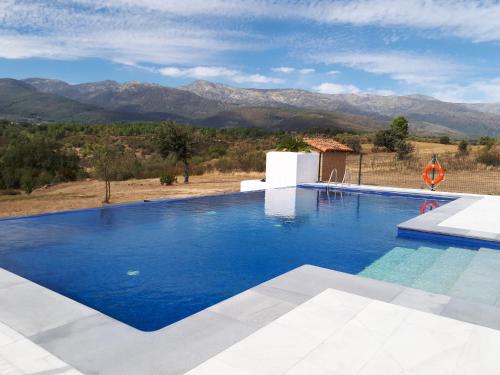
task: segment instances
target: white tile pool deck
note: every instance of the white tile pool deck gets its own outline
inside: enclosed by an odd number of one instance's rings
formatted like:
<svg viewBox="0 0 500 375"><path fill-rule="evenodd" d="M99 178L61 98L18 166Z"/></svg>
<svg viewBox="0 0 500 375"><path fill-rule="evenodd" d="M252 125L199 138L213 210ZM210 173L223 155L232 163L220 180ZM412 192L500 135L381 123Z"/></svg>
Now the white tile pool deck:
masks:
<svg viewBox="0 0 500 375"><path fill-rule="evenodd" d="M81 373L31 341L12 329L1 323L0 324L0 375L7 375L36 374L71 375L79 375Z"/></svg>
<svg viewBox="0 0 500 375"><path fill-rule="evenodd" d="M264 374L269 375L286 374L389 375L394 374L451 375L474 374L499 374L500 331L483 327L332 289L328 289L187 373L191 375L205 375L228 374L235 375Z"/></svg>
<svg viewBox="0 0 500 375"><path fill-rule="evenodd" d="M441 222L439 226L461 229L470 231L487 232L496 235L500 235L500 197L496 196L492 196L490 197L485 197L473 203L456 214Z"/></svg>
<svg viewBox="0 0 500 375"><path fill-rule="evenodd" d="M305 265L264 283L161 330L147 333L138 331L107 316L4 270L0 269L0 374L79 374L78 370L85 374L180 374L190 370L197 374L388 374L500 374L500 308L436 294L316 267ZM484 197L469 195L414 219L412 226L418 230L500 241L499 199L483 202ZM418 193L423 191L360 186L365 190ZM437 193L435 195L458 196L457 194Z"/></svg>

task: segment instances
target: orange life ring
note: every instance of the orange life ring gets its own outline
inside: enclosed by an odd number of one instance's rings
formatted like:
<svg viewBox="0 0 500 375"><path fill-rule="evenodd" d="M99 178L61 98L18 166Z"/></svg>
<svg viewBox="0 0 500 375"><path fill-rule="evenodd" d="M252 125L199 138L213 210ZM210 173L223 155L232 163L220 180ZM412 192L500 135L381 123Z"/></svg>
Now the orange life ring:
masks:
<svg viewBox="0 0 500 375"><path fill-rule="evenodd" d="M428 201L421 205L420 209L420 213L423 214L427 212L429 210L433 210L439 207L439 206L438 202L434 201Z"/></svg>
<svg viewBox="0 0 500 375"><path fill-rule="evenodd" d="M437 163L433 163L431 162L423 169L422 173L422 177L425 182L431 187L436 187L444 180L445 174L445 173L441 166ZM438 176L434 179L432 179L429 175L429 173L433 170L435 170L438 174Z"/></svg>

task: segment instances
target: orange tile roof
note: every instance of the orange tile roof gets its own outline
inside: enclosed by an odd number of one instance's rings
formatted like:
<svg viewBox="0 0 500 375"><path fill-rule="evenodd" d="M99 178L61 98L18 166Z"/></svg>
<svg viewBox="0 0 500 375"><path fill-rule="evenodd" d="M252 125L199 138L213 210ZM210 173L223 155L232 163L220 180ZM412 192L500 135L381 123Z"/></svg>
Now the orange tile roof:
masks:
<svg viewBox="0 0 500 375"><path fill-rule="evenodd" d="M324 138L304 138L304 142L310 146L322 152L334 151L343 152L353 152L353 150L349 147L332 139Z"/></svg>

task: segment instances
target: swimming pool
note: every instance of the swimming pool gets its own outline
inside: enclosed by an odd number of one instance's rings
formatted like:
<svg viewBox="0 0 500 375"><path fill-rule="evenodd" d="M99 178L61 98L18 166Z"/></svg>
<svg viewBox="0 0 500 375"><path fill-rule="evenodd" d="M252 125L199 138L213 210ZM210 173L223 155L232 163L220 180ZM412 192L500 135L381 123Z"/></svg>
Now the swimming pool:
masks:
<svg viewBox="0 0 500 375"><path fill-rule="evenodd" d="M311 264L354 274L358 273L396 247L417 248L429 243L397 237L397 224L418 215L422 206L427 202L425 198L357 193L341 193L309 188L288 188L256 192L108 207L0 221L0 266L8 270L95 309L140 330L151 331L159 329L278 275L304 264ZM433 248L445 249L446 245L432 244ZM444 205L448 200L432 200Z"/></svg>

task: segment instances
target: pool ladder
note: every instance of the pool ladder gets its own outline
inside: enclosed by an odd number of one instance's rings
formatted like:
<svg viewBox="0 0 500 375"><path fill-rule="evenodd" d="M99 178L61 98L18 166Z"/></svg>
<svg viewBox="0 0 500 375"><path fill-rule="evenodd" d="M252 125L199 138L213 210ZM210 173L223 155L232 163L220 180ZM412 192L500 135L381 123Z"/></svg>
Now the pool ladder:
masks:
<svg viewBox="0 0 500 375"><path fill-rule="evenodd" d="M326 186L326 190L328 191L330 190L330 186L332 183L332 178L335 173L335 184L337 183L338 175L338 170L335 168L333 168L330 174L330 176ZM351 179L351 173L349 168L347 166L345 169L344 175L342 179L341 184L345 184L347 181Z"/></svg>

